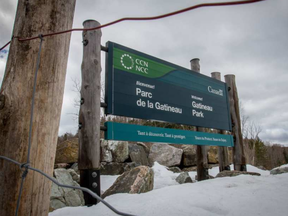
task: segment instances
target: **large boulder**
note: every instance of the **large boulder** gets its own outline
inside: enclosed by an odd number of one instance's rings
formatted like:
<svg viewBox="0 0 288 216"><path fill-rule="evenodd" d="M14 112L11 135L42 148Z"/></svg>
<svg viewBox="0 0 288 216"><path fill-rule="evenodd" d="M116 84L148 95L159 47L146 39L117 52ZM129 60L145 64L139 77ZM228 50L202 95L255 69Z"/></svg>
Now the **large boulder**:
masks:
<svg viewBox="0 0 288 216"><path fill-rule="evenodd" d="M183 166L187 167L194 166L197 164L197 159L196 154L197 146L189 146L185 145L187 146L183 146L183 150L182 161Z"/></svg>
<svg viewBox="0 0 288 216"><path fill-rule="evenodd" d="M66 205L64 197L63 190L60 190L59 186L53 183L52 184L50 198L50 206L49 210L50 212L60 208L66 207Z"/></svg>
<svg viewBox="0 0 288 216"><path fill-rule="evenodd" d="M101 149L102 157L101 161L106 162L116 162L120 163L123 162L128 159L129 155L129 153L128 142L124 141L115 141L101 140Z"/></svg>
<svg viewBox="0 0 288 216"><path fill-rule="evenodd" d="M120 176L119 176L111 187L107 190L106 190L102 196L104 198L113 194L120 193L126 193L135 194L144 193L153 190L154 182L154 174L153 169L147 166L140 166L124 173Z"/></svg>
<svg viewBox="0 0 288 216"><path fill-rule="evenodd" d="M235 171L235 170L233 171L223 171L217 174L216 178L221 177L232 177L240 175L247 175L260 176L261 174L254 172L239 171Z"/></svg>
<svg viewBox="0 0 288 216"><path fill-rule="evenodd" d="M83 192L80 190L76 190L69 188L65 188L59 187L53 183L50 198L50 211L52 211L58 208L61 208L65 206L82 206L86 203L84 203L84 199ZM60 168L53 171L57 181L61 184L63 184L73 186L79 186L78 183L73 180L70 174L66 169Z"/></svg>
<svg viewBox="0 0 288 216"><path fill-rule="evenodd" d="M74 139L70 139L63 142L58 145L57 146L55 162L55 164L64 163L74 163L78 161L78 142L78 138L72 138Z"/></svg>
<svg viewBox="0 0 288 216"><path fill-rule="evenodd" d="M131 161L137 163L137 164L142 165L149 166L148 155L147 151L143 145L139 144L129 144L129 154Z"/></svg>
<svg viewBox="0 0 288 216"><path fill-rule="evenodd" d="M193 183L193 181L189 175L188 172L184 172L180 174L176 179L176 181L180 184L189 183Z"/></svg>
<svg viewBox="0 0 288 216"><path fill-rule="evenodd" d="M218 159L218 146L210 146L208 150L208 163L211 164L217 164L219 162Z"/></svg>
<svg viewBox="0 0 288 216"><path fill-rule="evenodd" d="M163 144L156 143L152 145L150 149L149 160L153 163L156 161L160 164L167 167L180 165L183 151L184 150L180 149L164 144Z"/></svg>
<svg viewBox="0 0 288 216"><path fill-rule="evenodd" d="M271 175L275 175L279 174L286 173L288 172L288 166L283 166L285 167L279 167L275 168L272 170L270 172Z"/></svg>
<svg viewBox="0 0 288 216"><path fill-rule="evenodd" d="M134 162L128 163L119 163L113 162L109 163L105 162L101 162L100 171L101 174L104 175L120 175L126 171L128 171L138 166L139 165Z"/></svg>

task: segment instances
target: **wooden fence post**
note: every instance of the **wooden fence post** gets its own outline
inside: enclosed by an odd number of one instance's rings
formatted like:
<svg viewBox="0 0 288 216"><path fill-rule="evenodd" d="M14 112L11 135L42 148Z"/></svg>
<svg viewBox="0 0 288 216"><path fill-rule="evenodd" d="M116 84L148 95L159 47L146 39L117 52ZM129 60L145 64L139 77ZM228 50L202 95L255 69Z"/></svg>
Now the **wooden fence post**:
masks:
<svg viewBox="0 0 288 216"><path fill-rule="evenodd" d="M53 173L59 126L62 106L71 33L43 38L40 61L36 85L33 118L33 124L31 136L30 166L40 170L52 177ZM0 155L8 157L21 163L26 163L28 158L28 146L33 90L36 66L36 62L39 49L40 38L28 41L20 41L16 38L13 38L11 44L4 77L0 93L0 129ZM72 28L75 5L76 0L51 0L49 1L18 1L17 9L13 31L13 35L22 38L27 38L36 36L42 34L66 30ZM30 169L24 181L18 216L47 216L49 212L51 181ZM0 159L0 216L7 216L15 215L17 200L20 189L22 171L14 164Z"/></svg>
<svg viewBox="0 0 288 216"><path fill-rule="evenodd" d="M232 134L234 138L233 159L234 166L234 170L241 171L246 171L246 161L244 153L243 144L243 139L241 131L241 124L239 108L239 102L237 90L236 86L235 75L225 75L225 82L226 82L229 89L228 93L230 106L230 110L232 125Z"/></svg>
<svg viewBox="0 0 288 216"><path fill-rule="evenodd" d="M207 152L207 148L208 147L204 146L197 145L197 152L196 150L197 158L197 180L200 181L204 180L209 179L208 170L208 161ZM191 70L196 72L200 73L200 62L199 64L200 59L196 58L195 58L190 61L191 66ZM205 132L205 128L201 127L196 127L196 130L200 132Z"/></svg>
<svg viewBox="0 0 288 216"><path fill-rule="evenodd" d="M218 146L218 153L219 167L219 171L221 172L225 170L230 170L228 155L228 151L227 147ZM221 81L221 73L219 72L212 72L211 75L212 78L216 79ZM226 131L222 130L219 130L220 134L226 134Z"/></svg>
<svg viewBox="0 0 288 216"><path fill-rule="evenodd" d="M79 157L80 185L88 188L96 193L100 196L100 146L100 112L101 78L101 30L95 30L93 31L83 31L83 59L81 68L82 72L81 99L81 103L79 115ZM84 28L92 28L100 25L101 24L94 20L86 20L83 24ZM85 205L91 205L96 204L97 200L92 197L88 194L84 192Z"/></svg>

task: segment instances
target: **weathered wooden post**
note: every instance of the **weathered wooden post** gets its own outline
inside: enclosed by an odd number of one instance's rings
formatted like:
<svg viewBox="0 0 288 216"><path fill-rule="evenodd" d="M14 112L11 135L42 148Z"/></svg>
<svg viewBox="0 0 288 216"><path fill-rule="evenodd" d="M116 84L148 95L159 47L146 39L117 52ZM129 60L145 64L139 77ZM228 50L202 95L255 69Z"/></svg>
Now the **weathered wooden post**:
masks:
<svg viewBox="0 0 288 216"><path fill-rule="evenodd" d="M201 146L197 145L197 152L196 150L197 158L197 175L198 181L209 179L208 170L208 162L207 151L207 147L205 146ZM196 72L200 73L200 62L199 64L200 59L199 58L195 58L190 61L191 66L191 70ZM196 130L200 132L205 132L205 128L201 127L196 127Z"/></svg>
<svg viewBox="0 0 288 216"><path fill-rule="evenodd" d="M38 72L35 96L33 116L33 126L31 136L30 166L41 170L51 176L53 175L54 163L57 143L58 133L64 90L69 48L71 33L43 38L40 66ZM7 61L6 70L0 93L0 155L8 157L21 163L26 163L28 156L28 146L32 99L37 57L40 39L19 42L15 37L10 46L9 56ZM18 5L14 24L13 35L22 38L27 38L36 36L42 34L66 30L72 27L75 5L76 0L61 0L39 1L34 0L24 1L18 1ZM18 215L21 216L47 216L49 212L51 181L39 174L32 171L29 171L23 185L23 188ZM0 160L0 216L7 216L15 215L22 173L18 166L6 161Z"/></svg>
<svg viewBox="0 0 288 216"><path fill-rule="evenodd" d="M100 121L100 109L101 101L100 103L101 89L101 37L102 35L101 30L96 30L92 31L83 31L83 59L81 68L82 72L81 99L81 103L79 115L79 157L80 185L89 188L100 196ZM92 28L100 25L101 24L94 20L86 20L83 24L84 28ZM88 205L96 204L97 200L92 197L88 194L84 193L85 204Z"/></svg>
<svg viewBox="0 0 288 216"><path fill-rule="evenodd" d="M235 75L225 75L225 82L226 82L229 89L228 93L230 106L230 110L232 125L232 134L234 138L233 159L234 166L234 170L241 171L246 171L246 161L244 153L243 144L243 139L241 131L241 124L239 108L239 102L237 90L236 86Z"/></svg>
<svg viewBox="0 0 288 216"><path fill-rule="evenodd" d="M229 162L228 157L228 151L227 147L218 146L218 153L219 167L219 171L221 172L225 170L230 170ZM219 72L212 72L211 75L212 78L216 79L221 81L221 73ZM222 130L219 130L220 134L226 134L226 131Z"/></svg>

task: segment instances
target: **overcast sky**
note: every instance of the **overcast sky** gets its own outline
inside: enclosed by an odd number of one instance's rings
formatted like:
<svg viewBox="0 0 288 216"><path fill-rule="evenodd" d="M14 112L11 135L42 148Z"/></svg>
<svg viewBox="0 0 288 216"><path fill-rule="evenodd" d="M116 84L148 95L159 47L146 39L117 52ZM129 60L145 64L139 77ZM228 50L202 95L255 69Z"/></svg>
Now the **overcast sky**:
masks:
<svg viewBox="0 0 288 216"><path fill-rule="evenodd" d="M244 108L245 115L263 129L259 137L266 142L288 145L288 53L288 0L266 0L266 1L249 5L206 8L202 8L164 19L155 21L128 21L102 29L102 46L108 41L112 41L162 59L190 69L190 59L200 57L201 73L210 76L211 72L217 71L221 72L223 81L226 74L235 74L239 97ZM154 16L180 9L200 3L218 1L200 0L183 0L179 1L169 0L88 0L77 0L73 27L82 27L82 23L87 19L94 19L103 24L123 17L142 16ZM80 80L82 56L82 35L79 31L72 34L62 113L59 134L67 132L76 133L78 121L73 120L73 113L78 112L74 106L74 100L78 96L73 90L73 80ZM17 0L1 1L0 12L0 47L10 40L16 9ZM3 52L0 55L0 82L2 82L6 62L7 54ZM103 74L105 67L104 54L103 53L102 64Z"/></svg>

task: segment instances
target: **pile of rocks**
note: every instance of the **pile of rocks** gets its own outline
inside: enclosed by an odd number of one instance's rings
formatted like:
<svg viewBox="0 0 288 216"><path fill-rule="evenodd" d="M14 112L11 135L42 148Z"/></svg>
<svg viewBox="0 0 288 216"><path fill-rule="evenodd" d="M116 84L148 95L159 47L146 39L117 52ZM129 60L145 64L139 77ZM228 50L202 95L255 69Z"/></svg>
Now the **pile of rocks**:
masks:
<svg viewBox="0 0 288 216"><path fill-rule="evenodd" d="M67 206L80 206L85 204L84 199L83 192L79 190L75 190L70 188L64 188L60 187L53 183L52 184L50 199L50 211ZM62 168L58 168L54 170L54 176L57 181L61 184L63 184L73 186L79 186L79 183L80 177L78 173L77 165L74 165L69 169Z"/></svg>
<svg viewBox="0 0 288 216"><path fill-rule="evenodd" d="M112 186L101 195L104 197L117 193L143 193L153 189L154 177L152 166L156 161L160 164L167 167L171 171L181 173L175 180L180 184L193 182L187 171L196 170L196 146L179 145L175 146L166 144L152 143L146 145L143 143L130 143L123 141L111 141L101 140L101 166L100 171L101 175L120 175ZM63 141L57 148L55 163L54 176L59 183L77 186L79 185L80 178L77 164L78 158L78 138ZM60 188L53 183L51 194L50 211L67 206L77 206L84 205L83 192L78 190L64 188ZM218 163L217 149L212 147L208 155L208 161L211 163Z"/></svg>

